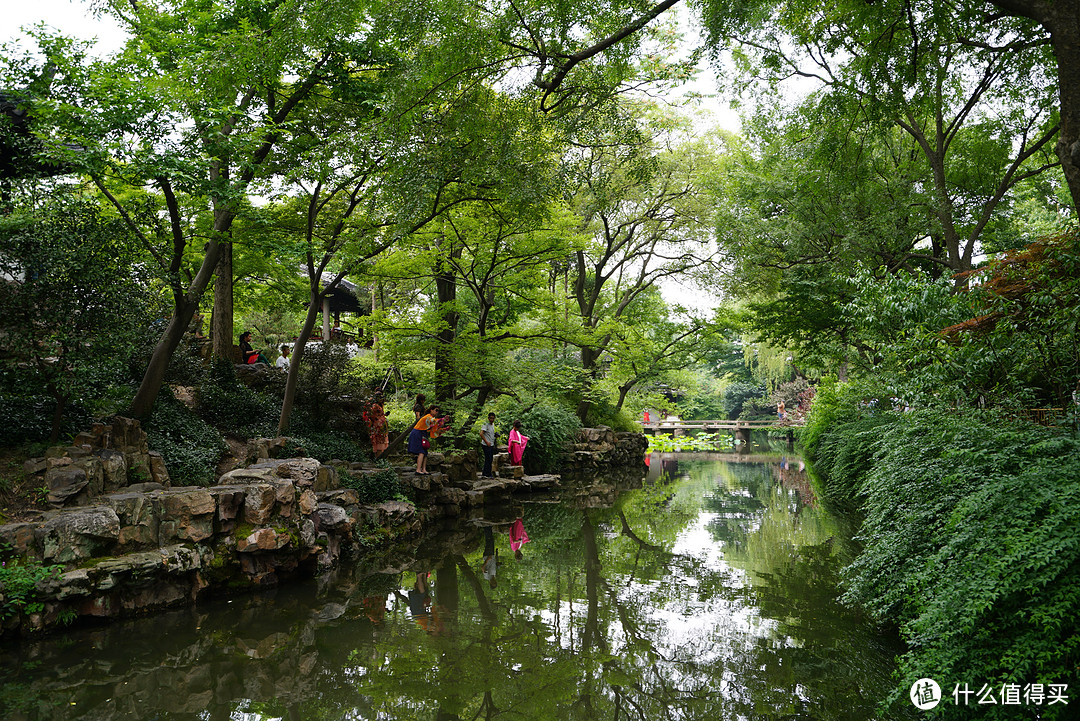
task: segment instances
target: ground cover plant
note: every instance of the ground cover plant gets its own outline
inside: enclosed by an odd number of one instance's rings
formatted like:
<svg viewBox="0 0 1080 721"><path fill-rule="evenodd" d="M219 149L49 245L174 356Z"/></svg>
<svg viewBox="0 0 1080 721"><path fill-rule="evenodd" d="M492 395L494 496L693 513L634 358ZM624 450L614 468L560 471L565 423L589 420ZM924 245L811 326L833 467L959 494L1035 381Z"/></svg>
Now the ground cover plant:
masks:
<svg viewBox="0 0 1080 721"><path fill-rule="evenodd" d="M934 409L900 413L863 408L815 435L813 458L824 486L822 496L850 502L864 517L859 537L864 550L845 571L846 600L863 608L884 623L896 624L908 646L891 703L904 706L912 683L923 676L937 679L948 696L957 684L978 691L983 684L999 689L1010 683L1023 690L1028 684L1076 684L1080 665L1080 635L1075 622L1080 608L1080 439L1068 429L1050 429L988 413L959 414ZM943 718L969 718L972 709L951 702L940 707ZM1014 718L1008 705L979 709L988 718ZM1061 706L1043 708L1042 718L1070 718L1070 712ZM837 402L824 410L835 415ZM834 398L846 395L841 385Z"/></svg>

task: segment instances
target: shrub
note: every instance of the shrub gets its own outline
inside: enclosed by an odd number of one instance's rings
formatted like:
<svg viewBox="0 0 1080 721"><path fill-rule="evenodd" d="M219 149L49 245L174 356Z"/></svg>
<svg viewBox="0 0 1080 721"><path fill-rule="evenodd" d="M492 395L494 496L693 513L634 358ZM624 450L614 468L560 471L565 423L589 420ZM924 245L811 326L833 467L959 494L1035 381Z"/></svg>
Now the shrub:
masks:
<svg viewBox="0 0 1080 721"><path fill-rule="evenodd" d="M808 456L817 462L816 454L818 443L825 432L837 425L891 410L893 403L890 392L885 388L871 381L861 379L851 382L839 383L833 376L825 376L817 386L799 438Z"/></svg>
<svg viewBox="0 0 1080 721"><path fill-rule="evenodd" d="M0 426L0 446L17 446L23 443L49 440L57 401L46 395L23 395L0 393L0 416L5 420ZM66 404L61 429L61 434L72 434L89 425L92 419L82 406L75 404Z"/></svg>
<svg viewBox="0 0 1080 721"><path fill-rule="evenodd" d="M1080 659L1080 638L1075 623L1080 607L1080 438L1068 433L980 414L960 416L930 410L886 415L874 427L869 420L826 428L818 443L819 460L850 484L854 476L863 499L862 553L845 572L847 600L857 603L879 619L898 623L909 650L901 659L900 676L892 701L905 706L909 689L916 678L929 677L951 683L986 685L1074 682ZM942 718L969 717L969 708L943 704ZM855 451L876 445L868 438L878 436L874 462L864 462ZM981 710L989 718L1009 718L1008 706ZM1048 705L1042 718L1066 718L1070 713ZM850 449L829 437L835 434L851 436Z"/></svg>
<svg viewBox="0 0 1080 721"><path fill-rule="evenodd" d="M198 408L199 416L218 429L240 436L268 436L275 435L281 408L280 400L270 395L260 393L244 385L236 378L233 363L216 359L211 365L211 374L197 387Z"/></svg>
<svg viewBox="0 0 1080 721"><path fill-rule="evenodd" d="M530 438L523 461L529 473L549 473L557 470L564 451L574 440L577 433L581 428L581 424L576 415L562 408L545 404L541 404L512 416L511 420L521 420L523 434ZM504 442L508 437L510 427L508 426L500 437Z"/></svg>
<svg viewBox="0 0 1080 721"><path fill-rule="evenodd" d="M864 475L871 470L884 428L889 426L894 420L891 414L879 414L832 426L829 431L820 441L815 469L817 473L828 478L829 482L820 490L822 498L832 509L842 512L851 512L858 509L861 496L859 485Z"/></svg>
<svg viewBox="0 0 1080 721"><path fill-rule="evenodd" d="M760 384L740 382L734 382L725 387L723 397L723 410L726 418L732 420L740 417L745 403L750 400L763 398L765 394L765 387Z"/></svg>
<svg viewBox="0 0 1080 721"><path fill-rule="evenodd" d="M605 425L618 432L629 432L640 431L640 425L637 418L633 415L625 407L617 410L609 401L604 400L596 403L590 408L589 417L590 422L595 425Z"/></svg>
<svg viewBox="0 0 1080 721"><path fill-rule="evenodd" d="M43 602L39 600L36 584L40 581L57 575L63 570L63 566L55 565L43 566L36 563L10 560L0 564L0 621L25 613L35 613L43 610Z"/></svg>
<svg viewBox="0 0 1080 721"><path fill-rule="evenodd" d="M287 444L283 450L283 456L288 457L306 456L325 462L334 459L349 462L363 462L368 460L369 456L363 447L344 436L324 431L303 431L303 435L290 436Z"/></svg>
<svg viewBox="0 0 1080 721"><path fill-rule="evenodd" d="M305 350L301 363L295 403L299 407L313 411L312 417L319 420L326 420L319 416L318 412L331 398L357 395L366 396L370 394L368 387L363 383L361 370L355 366L346 345L334 342L309 345Z"/></svg>
<svg viewBox="0 0 1080 721"><path fill-rule="evenodd" d="M353 489L357 492L360 503L373 504L387 501L402 498L402 491L397 474L393 469L382 469L371 474L351 473L342 474L341 487Z"/></svg>
<svg viewBox="0 0 1080 721"><path fill-rule="evenodd" d="M157 399L151 416L145 427L149 447L161 453L165 461L172 482L176 485L209 485L213 483L217 463L228 449L221 434L174 397L167 388L163 388Z"/></svg>

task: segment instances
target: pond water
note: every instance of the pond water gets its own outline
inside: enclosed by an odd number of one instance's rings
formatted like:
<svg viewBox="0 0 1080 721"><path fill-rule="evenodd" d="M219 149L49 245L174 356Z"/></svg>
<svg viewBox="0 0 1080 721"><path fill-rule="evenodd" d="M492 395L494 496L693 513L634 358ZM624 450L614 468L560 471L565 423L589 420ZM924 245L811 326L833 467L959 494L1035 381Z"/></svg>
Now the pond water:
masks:
<svg viewBox="0 0 1080 721"><path fill-rule="evenodd" d="M233 719L242 721L360 719L830 719L909 718L881 713L877 705L889 695L897 642L836 601L839 571L850 553L847 530L816 503L799 458L780 455L669 454L653 456L645 483L600 483L463 519L407 547L383 553L324 578L253 597L213 600L191 608L5 647L0 665L0 719ZM517 518L529 539L517 559L510 545Z"/></svg>

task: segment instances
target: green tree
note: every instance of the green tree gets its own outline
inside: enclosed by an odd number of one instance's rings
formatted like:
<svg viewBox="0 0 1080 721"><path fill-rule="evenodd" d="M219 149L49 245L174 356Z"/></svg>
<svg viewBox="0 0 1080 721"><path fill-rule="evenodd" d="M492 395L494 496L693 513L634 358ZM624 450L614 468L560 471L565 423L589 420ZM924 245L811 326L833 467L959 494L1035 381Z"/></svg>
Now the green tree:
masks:
<svg viewBox="0 0 1080 721"><path fill-rule="evenodd" d="M566 160L566 174L571 184L567 197L592 241L573 255L567 272L572 276L572 297L579 330L570 342L579 347L587 382L576 411L585 423L591 406L589 387L599 376L599 362L639 298L664 278L686 274L709 264L712 257L706 241L710 208L700 190L716 158L710 139L693 139L689 130L674 119L649 116L647 110L639 109L639 125L633 132L610 135L611 126L598 128L583 135Z"/></svg>
<svg viewBox="0 0 1080 721"><path fill-rule="evenodd" d="M125 382L130 364L142 350L140 342L161 310L155 279L148 271L135 238L123 222L109 214L76 187L52 187L47 201L22 204L0 220L0 337L5 394L20 388L44 388L54 403L49 439L55 442L60 435L67 407L74 402L87 403L109 394L109 389Z"/></svg>
<svg viewBox="0 0 1080 721"><path fill-rule="evenodd" d="M926 168L925 191L934 201L928 204L941 247L934 255L955 272L970 268L978 240L997 207L1017 183L1058 163L1047 154L1059 127L1053 108L1054 78L1053 57L1043 32L1026 20L986 12L986 2L944 3L894 1L875 3L844 2L827 5L762 2L739 6L734 12L719 3L705 3L705 18L713 46L732 45L747 69L760 68L772 83L794 76L812 79L827 87L825 116L850 126L867 123L883 128L893 124L910 136Z"/></svg>

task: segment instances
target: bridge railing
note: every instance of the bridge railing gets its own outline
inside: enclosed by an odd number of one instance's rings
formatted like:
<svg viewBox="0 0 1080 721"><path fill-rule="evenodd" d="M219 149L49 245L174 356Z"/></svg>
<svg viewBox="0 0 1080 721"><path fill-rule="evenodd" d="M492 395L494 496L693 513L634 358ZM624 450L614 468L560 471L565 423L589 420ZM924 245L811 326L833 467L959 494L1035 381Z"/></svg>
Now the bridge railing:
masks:
<svg viewBox="0 0 1080 721"><path fill-rule="evenodd" d="M652 421L643 424L643 428L649 430L729 430L763 428L772 428L802 425L802 420L786 419L782 421L776 419L742 420L713 419L709 420L681 420L675 421Z"/></svg>

